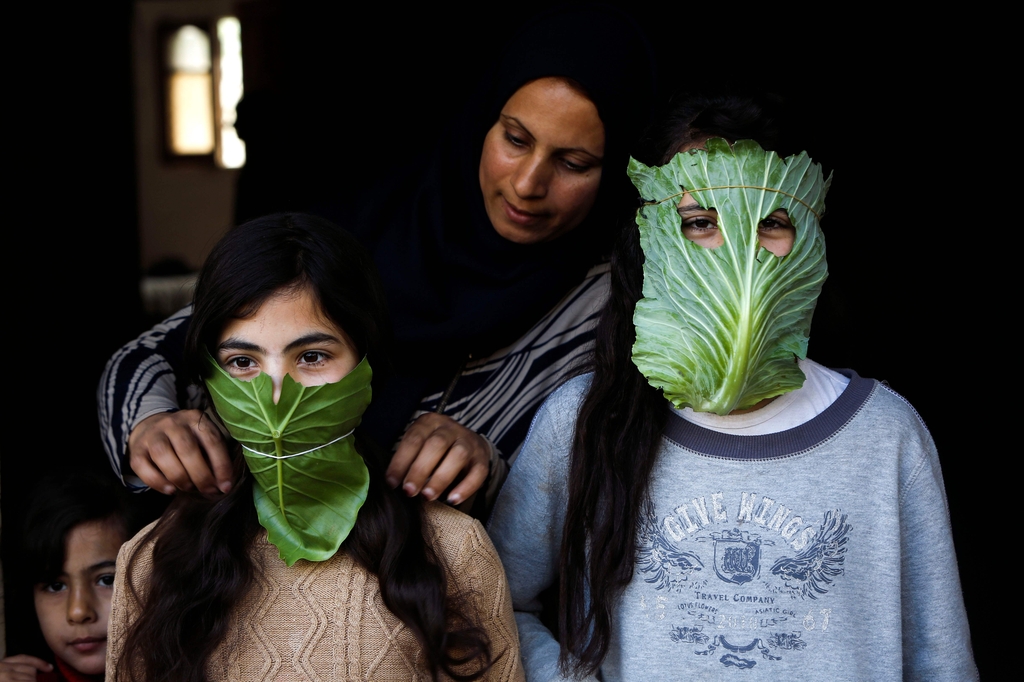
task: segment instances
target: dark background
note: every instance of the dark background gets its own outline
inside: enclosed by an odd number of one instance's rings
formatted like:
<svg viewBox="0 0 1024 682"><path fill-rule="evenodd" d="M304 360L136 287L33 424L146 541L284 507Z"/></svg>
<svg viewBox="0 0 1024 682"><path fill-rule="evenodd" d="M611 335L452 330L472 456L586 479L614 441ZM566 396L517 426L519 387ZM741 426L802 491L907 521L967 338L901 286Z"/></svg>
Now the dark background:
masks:
<svg viewBox="0 0 1024 682"><path fill-rule="evenodd" d="M991 662L990 626L983 614L985 593L989 484L978 469L994 436L975 427L993 404L979 365L978 325L961 299L989 274L963 262L972 247L973 212L957 189L964 179L950 168L948 149L967 134L949 75L964 68L964 53L950 49L949 31L920 32L912 26L848 16L811 21L797 17L705 10L687 14L680 5L621 2L657 45L663 93L727 79L783 94L789 105L790 129L817 161L836 171L823 225L828 240L830 275L816 314L809 355L826 366L855 368L862 375L885 380L915 405L934 435L940 451L977 662L984 675ZM17 548L13 541L32 482L46 472L73 464L107 468L97 433L94 391L105 361L115 349L144 328L140 304L130 39L131 3L121 1L45 18L51 33L26 44L32 66L13 75L11 146L16 151L10 200L19 206L8 226L8 349L18 349L8 366L8 436L2 445L2 515L8 654L32 650L31 603L21 586ZM277 103L246 133L249 161L240 181L259 184L267 210L302 208L318 196L345 197L430 145L475 87L503 44L543 3L477 6L470 15L389 6L330 12L312 3L241 2L247 97ZM571 35L566 43L586 43L587 35ZM248 83L258 70L260 90Z"/></svg>

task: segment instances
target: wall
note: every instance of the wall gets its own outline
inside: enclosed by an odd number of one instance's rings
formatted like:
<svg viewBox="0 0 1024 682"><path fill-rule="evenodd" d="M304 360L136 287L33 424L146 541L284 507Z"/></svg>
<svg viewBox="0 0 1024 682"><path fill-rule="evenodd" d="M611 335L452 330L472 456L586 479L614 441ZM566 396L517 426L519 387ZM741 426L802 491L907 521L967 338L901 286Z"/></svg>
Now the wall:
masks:
<svg viewBox="0 0 1024 682"><path fill-rule="evenodd" d="M141 265L144 271L163 258L179 258L195 270L201 265L213 244L233 223L235 189L239 171L217 168L212 164L188 159L168 161L163 152L162 86L159 37L161 23L185 22L235 14L235 2L221 0L136 0L132 28L132 51L135 106L136 162L140 251Z"/></svg>

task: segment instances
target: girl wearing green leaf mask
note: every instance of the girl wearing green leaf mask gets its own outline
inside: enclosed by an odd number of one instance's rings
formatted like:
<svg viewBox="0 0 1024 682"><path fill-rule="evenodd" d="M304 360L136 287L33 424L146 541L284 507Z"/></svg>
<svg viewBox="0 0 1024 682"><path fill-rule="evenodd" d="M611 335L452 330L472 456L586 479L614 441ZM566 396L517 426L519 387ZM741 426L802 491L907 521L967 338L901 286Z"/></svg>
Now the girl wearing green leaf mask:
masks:
<svg viewBox="0 0 1024 682"><path fill-rule="evenodd" d="M902 398L875 381L821 367L805 358L812 310L825 275L824 240L818 224L827 184L805 153L783 159L762 148L758 125L770 118L752 102L730 97L696 98L684 101L674 135L665 135L660 168L631 162L630 174L644 201L634 230L624 230L613 257L611 298L601 314L593 372L565 383L542 407L496 505L489 530L508 573L528 679L558 679L564 675L604 680L751 679L976 680L937 454L924 423ZM558 641L538 616L541 593L554 584L559 586Z"/></svg>
<svg viewBox="0 0 1024 682"><path fill-rule="evenodd" d="M371 367L385 368L386 316L379 282L369 257L350 235L322 219L299 215L277 215L253 221L231 231L214 249L199 277L185 354L195 378L209 394L213 414L234 440L236 478L230 493L217 499L181 492L162 518L124 546L112 612L108 669L116 680L250 680L292 675L297 679L396 676L409 679L522 679L517 640L501 565L480 524L450 508L397 494L383 481L387 458L361 439L357 427L370 398Z"/></svg>

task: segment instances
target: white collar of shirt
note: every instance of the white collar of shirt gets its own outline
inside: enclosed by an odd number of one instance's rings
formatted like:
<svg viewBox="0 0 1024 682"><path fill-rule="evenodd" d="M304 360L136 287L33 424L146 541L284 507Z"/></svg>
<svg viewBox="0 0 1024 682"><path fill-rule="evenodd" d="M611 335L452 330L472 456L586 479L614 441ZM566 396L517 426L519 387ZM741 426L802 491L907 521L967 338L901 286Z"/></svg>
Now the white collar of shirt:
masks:
<svg viewBox="0 0 1024 682"><path fill-rule="evenodd" d="M849 378L810 360L799 360L798 364L806 378L802 387L780 396L764 407L745 414L720 416L713 413L695 412L689 407L674 411L685 420L714 431L728 434L750 436L781 432L808 422L822 412L838 398L849 382Z"/></svg>

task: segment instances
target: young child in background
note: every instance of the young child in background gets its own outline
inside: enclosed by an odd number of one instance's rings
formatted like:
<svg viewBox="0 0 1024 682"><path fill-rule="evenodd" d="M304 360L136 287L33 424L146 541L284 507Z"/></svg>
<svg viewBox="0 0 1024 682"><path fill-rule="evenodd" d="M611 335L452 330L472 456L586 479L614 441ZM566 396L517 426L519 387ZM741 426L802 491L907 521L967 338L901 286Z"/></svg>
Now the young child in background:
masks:
<svg viewBox="0 0 1024 682"><path fill-rule="evenodd" d="M0 682L76 682L103 679L107 644L107 627L117 554L121 546L134 532L123 491L104 477L78 473L45 480L40 484L27 515L23 545L33 587L35 610L42 635L53 656L53 663L25 654L10 656L0 661Z"/></svg>

